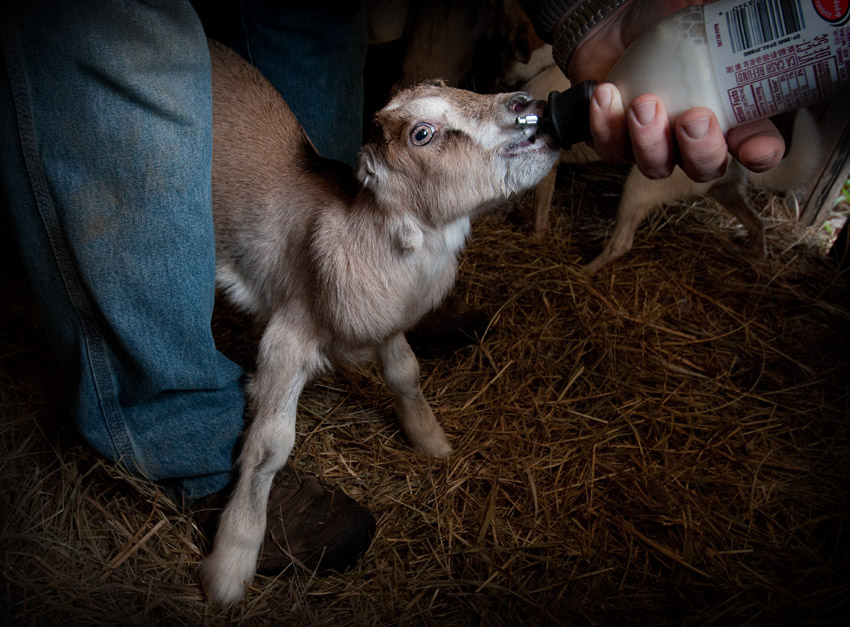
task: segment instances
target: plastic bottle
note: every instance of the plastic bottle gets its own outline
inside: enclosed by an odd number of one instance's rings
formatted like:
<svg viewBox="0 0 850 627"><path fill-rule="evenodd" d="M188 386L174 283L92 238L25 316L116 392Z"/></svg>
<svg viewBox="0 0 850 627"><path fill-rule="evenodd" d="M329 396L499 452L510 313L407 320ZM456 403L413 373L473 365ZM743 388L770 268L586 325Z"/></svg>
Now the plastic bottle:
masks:
<svg viewBox="0 0 850 627"><path fill-rule="evenodd" d="M646 32L628 48L606 79L617 86L626 105L641 93L657 94L665 105L672 125L681 113L696 106L712 108L724 132L742 123L816 103L850 88L850 34L848 0L721 0L710 4L690 6L678 11ZM587 80L564 92L552 92L549 97L546 125L550 123L564 148L590 138L587 108L595 83Z"/></svg>

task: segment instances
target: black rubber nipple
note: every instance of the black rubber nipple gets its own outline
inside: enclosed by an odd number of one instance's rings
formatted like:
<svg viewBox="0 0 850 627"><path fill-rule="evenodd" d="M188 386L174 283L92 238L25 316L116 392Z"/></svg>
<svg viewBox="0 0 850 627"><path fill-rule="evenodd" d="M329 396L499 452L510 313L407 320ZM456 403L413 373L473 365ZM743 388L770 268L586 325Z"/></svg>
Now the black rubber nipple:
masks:
<svg viewBox="0 0 850 627"><path fill-rule="evenodd" d="M592 140L589 125L589 103L597 82L592 80L586 80L563 92L554 91L549 94L547 103L541 123L542 129L554 135L563 148L568 148L577 143Z"/></svg>

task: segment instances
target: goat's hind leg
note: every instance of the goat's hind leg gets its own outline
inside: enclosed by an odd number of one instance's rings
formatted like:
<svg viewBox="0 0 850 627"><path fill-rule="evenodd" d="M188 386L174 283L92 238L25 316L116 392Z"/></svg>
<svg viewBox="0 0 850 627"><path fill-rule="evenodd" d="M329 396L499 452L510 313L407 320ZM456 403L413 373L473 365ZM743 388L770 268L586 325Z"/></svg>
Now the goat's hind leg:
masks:
<svg viewBox="0 0 850 627"><path fill-rule="evenodd" d="M273 317L264 334L260 345L257 373L251 389L254 418L247 430L239 460L239 477L233 493L221 516L212 552L199 566L198 575L209 603L217 607L226 607L241 600L245 585L253 579L266 525L266 514L269 492L275 475L286 463L295 441L295 422L298 399L309 377L319 363L308 358L303 339L288 331L284 322Z"/></svg>
<svg viewBox="0 0 850 627"><path fill-rule="evenodd" d="M749 245L754 252L761 257L765 257L767 253L764 228L764 223L750 202L747 193L745 182L740 180L728 182L724 180L708 189L708 196L718 204L726 209L741 222L747 232L749 239Z"/></svg>
<svg viewBox="0 0 850 627"><path fill-rule="evenodd" d="M382 369L383 378L394 395L397 413L403 429L415 448L435 457L444 457L452 452L450 444L421 391L419 376L420 372L418 362L411 348L402 334L398 334L379 347L378 354Z"/></svg>

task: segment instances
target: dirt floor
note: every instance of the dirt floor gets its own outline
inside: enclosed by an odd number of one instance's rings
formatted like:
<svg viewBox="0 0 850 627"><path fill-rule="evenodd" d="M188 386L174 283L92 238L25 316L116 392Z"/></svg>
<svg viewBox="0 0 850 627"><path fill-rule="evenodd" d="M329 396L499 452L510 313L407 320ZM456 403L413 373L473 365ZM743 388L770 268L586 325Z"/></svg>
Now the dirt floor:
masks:
<svg viewBox="0 0 850 627"><path fill-rule="evenodd" d="M378 522L375 541L356 568L324 577L292 568L275 578L257 577L244 602L225 613L208 609L192 572L209 545L194 523L159 491L107 465L78 440L67 417L60 375L38 329L37 317L7 248L2 267L0 362L0 504L2 508L0 601L4 624L17 625L719 625L836 624L850 598L848 578L850 303L847 281L824 254L817 235L798 229L779 198L752 193L766 220L768 255L763 259L748 249L742 229L706 201L691 201L666 209L642 226L631 254L588 279L579 268L602 248L623 177L622 168L562 168L547 240L531 237L528 199L505 222L489 216L476 224L454 294L487 317L484 331L465 346L436 356L421 347L423 387L456 450L446 461L413 455L394 418L389 396L373 366L340 371L313 382L301 401L296 448L290 463L341 487L373 512ZM224 311L215 323L222 350L251 367L250 327Z"/></svg>

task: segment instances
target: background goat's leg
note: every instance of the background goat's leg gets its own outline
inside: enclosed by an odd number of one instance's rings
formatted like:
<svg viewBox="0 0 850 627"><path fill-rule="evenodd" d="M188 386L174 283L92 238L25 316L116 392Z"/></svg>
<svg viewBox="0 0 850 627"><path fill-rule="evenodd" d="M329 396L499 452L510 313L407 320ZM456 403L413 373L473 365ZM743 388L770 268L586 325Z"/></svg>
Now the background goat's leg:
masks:
<svg viewBox="0 0 850 627"><path fill-rule="evenodd" d="M395 397L397 413L403 429L410 440L416 448L430 455L441 457L448 455L452 449L442 429L438 423L429 405L422 394L419 379L420 372L418 362L413 352L403 334L397 334L377 349L384 379Z"/></svg>
<svg viewBox="0 0 850 627"><path fill-rule="evenodd" d="M210 603L223 608L240 600L244 592L243 584L253 579L266 525L266 513L269 491L276 473L284 466L294 445L296 410L299 397L306 383L318 364L318 359L310 359L303 339L281 317L272 317L260 343L257 374L252 386L253 414L255 418L248 428L239 461L240 474L234 491L221 517L212 552L202 563L198 573Z"/></svg>
<svg viewBox="0 0 850 627"><path fill-rule="evenodd" d="M552 201L557 179L558 166L556 164L552 169L537 185L534 190L534 202L533 233L538 238L544 238L548 232L549 224L549 218Z"/></svg>
<svg viewBox="0 0 850 627"><path fill-rule="evenodd" d="M595 273L605 265L627 253L633 247L635 232L646 216L652 212L652 205L637 205L628 203L625 193L620 203L613 232L611 237L600 254L582 269L588 275Z"/></svg>
<svg viewBox="0 0 850 627"><path fill-rule="evenodd" d="M747 197L745 180L729 182L722 181L709 189L708 196L721 206L726 208L732 215L738 219L747 231L749 238L749 244L756 253L763 257L767 255L763 222Z"/></svg>

